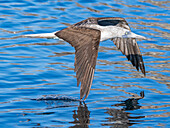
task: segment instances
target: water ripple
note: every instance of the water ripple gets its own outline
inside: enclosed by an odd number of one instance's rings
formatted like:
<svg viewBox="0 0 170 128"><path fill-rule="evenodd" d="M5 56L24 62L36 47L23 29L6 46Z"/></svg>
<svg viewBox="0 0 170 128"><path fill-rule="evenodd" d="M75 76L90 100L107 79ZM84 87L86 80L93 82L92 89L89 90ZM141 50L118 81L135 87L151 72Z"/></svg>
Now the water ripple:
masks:
<svg viewBox="0 0 170 128"><path fill-rule="evenodd" d="M118 0L112 1L108 0L104 1L84 1L80 0L76 1L72 0L56 1L51 0L37 1L38 0L31 1L27 0L21 1L0 1L0 6L1 10L0 15L0 34L1 32L0 41L0 94L0 110L1 122L0 127L93 127L170 127L169 119L170 117L169 103L170 93L170 55L169 33L170 27L169 22L170 2L167 0L142 0L128 1ZM68 98L75 99L79 96L79 87L76 86L76 80L74 70L74 54L75 50L67 42L50 39L23 38L22 35L29 34L54 32L64 28L89 17L124 17L128 22L133 32L138 33L149 39L142 41L138 41L144 60L146 68L146 78L134 68L114 45L112 41L106 41L100 43L98 59L93 84L88 98L85 103L78 100L72 101ZM37 101L32 99L39 99L48 98L51 96L56 96L55 99ZM57 100L57 97L69 99L69 101Z"/></svg>

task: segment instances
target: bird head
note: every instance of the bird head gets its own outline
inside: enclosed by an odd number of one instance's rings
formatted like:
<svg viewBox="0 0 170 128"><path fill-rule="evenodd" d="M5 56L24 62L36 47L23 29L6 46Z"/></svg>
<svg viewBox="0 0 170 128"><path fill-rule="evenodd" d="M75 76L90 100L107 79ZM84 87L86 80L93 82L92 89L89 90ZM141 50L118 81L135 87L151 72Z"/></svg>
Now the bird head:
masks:
<svg viewBox="0 0 170 128"><path fill-rule="evenodd" d="M128 30L124 31L124 35L123 33L122 38L131 38L142 39L146 39L146 37L136 34L130 31L126 31Z"/></svg>

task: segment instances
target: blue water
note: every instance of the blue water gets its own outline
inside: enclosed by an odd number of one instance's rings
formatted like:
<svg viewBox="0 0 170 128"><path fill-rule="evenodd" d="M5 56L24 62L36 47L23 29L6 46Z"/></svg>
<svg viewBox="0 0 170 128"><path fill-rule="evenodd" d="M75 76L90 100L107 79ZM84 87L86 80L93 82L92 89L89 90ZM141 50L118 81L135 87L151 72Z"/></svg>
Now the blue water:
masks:
<svg viewBox="0 0 170 128"><path fill-rule="evenodd" d="M0 82L0 128L6 128L10 127L15 128L24 128L37 127L41 128L48 127L89 127L93 128L104 127L102 128L113 127L124 128L128 127L147 128L149 127L166 128L170 127L170 60L170 2L167 0L136 0L118 1L104 0L106 1L96 0L92 1L82 0L77 1L71 0L62 0L58 1L50 0L0 0ZM92 87L90 94L84 104L72 99L79 99L79 89L81 88L76 86L76 80L74 70L74 49L66 42L53 39L21 38L20 35L28 34L52 32L62 29L70 25L90 17L125 17L133 32L145 36L149 40L138 41L144 60L146 68L146 77L143 76L141 72L137 72L110 40L100 43L97 65ZM68 98L68 100L44 100L49 97L55 97Z"/></svg>

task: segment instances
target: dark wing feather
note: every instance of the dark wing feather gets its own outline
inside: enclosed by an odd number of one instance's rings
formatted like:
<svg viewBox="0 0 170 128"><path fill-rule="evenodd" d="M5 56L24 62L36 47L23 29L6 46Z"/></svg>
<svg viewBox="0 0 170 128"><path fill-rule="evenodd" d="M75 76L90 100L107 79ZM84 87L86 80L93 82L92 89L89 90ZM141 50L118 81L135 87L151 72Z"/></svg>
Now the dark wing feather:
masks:
<svg viewBox="0 0 170 128"><path fill-rule="evenodd" d="M98 50L100 39L100 31L93 29L89 28L77 27L75 26L71 26L56 33L55 34L55 35L71 44L75 49L75 69L77 81L77 85L79 85L81 81L80 97L81 99L85 96L84 100L87 98L91 87L94 74L94 72L96 64L98 52Z"/></svg>
<svg viewBox="0 0 170 128"><path fill-rule="evenodd" d="M110 26L115 26L123 28L130 30L130 28L128 24L124 18L118 17L103 17L99 18L91 17L87 19L86 19L75 24L72 26L77 26L81 27L80 26L82 27L88 25L97 24L101 26L107 26L112 25Z"/></svg>
<svg viewBox="0 0 170 128"><path fill-rule="evenodd" d="M132 65L136 67L137 70L139 70L139 66L141 70L144 75L145 75L145 69L144 64L140 50L138 45L136 41L136 39L128 38L116 38L112 40L114 41L114 43L121 52L125 55L126 55L127 58L130 62L131 60Z"/></svg>
<svg viewBox="0 0 170 128"><path fill-rule="evenodd" d="M124 18L118 17L107 17L103 18L98 18L97 21L98 25L103 26L107 26L112 25L110 26L115 26L130 30L130 28L128 24Z"/></svg>
<svg viewBox="0 0 170 128"><path fill-rule="evenodd" d="M127 58L130 62L131 60L132 65L135 66L137 70L141 69L142 72L145 76L145 69L144 64L140 50L138 44L137 45L136 39L128 38L115 38L111 40L115 41L114 42L114 43L121 52L125 55L126 55ZM107 18L99 18L98 20L98 24L102 26L105 26L112 25L126 29L131 31L129 26L125 19L124 18L116 17L109 17Z"/></svg>

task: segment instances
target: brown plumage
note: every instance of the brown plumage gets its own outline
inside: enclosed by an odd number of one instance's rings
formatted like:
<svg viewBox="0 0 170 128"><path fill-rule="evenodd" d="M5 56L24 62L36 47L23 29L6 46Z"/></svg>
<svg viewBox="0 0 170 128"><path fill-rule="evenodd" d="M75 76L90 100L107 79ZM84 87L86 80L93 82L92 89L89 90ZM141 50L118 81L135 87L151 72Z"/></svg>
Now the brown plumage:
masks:
<svg viewBox="0 0 170 128"><path fill-rule="evenodd" d="M114 17L109 17L105 18L89 18L87 19L70 26L69 27L55 33L56 36L71 44L75 49L75 69L77 81L77 86L81 83L80 95L80 99L83 99L84 96L84 100L88 97L91 87L93 79L97 58L98 52L99 42L102 41L101 36L101 31L99 30L95 27L93 29L93 25L104 26L114 26L129 30L130 32L130 28L124 18ZM114 42L114 43L121 52L127 57L129 61L131 61L132 65L136 67L137 70L141 69L142 72L145 76L145 69L143 60L137 43L135 38L128 38L114 37L116 38L111 38Z"/></svg>

